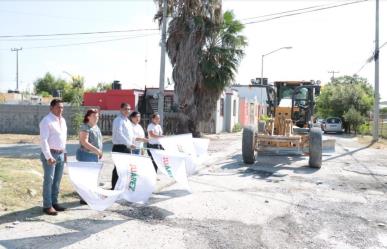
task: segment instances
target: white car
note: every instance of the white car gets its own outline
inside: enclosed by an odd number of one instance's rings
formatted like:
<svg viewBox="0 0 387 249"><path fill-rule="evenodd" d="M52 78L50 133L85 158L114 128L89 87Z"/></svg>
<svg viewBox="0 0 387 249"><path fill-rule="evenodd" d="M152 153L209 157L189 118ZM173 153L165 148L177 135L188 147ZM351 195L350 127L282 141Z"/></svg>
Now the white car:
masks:
<svg viewBox="0 0 387 249"><path fill-rule="evenodd" d="M341 133L343 132L343 128L342 121L340 118L336 117L331 117L326 119L324 127L324 132L330 132Z"/></svg>

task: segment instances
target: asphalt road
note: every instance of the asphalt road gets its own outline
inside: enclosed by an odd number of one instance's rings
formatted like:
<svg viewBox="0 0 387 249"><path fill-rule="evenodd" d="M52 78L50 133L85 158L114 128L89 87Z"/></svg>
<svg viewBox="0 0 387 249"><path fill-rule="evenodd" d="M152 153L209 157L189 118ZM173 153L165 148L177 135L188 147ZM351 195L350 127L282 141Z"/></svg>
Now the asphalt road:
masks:
<svg viewBox="0 0 387 249"><path fill-rule="evenodd" d="M158 193L154 194L148 205L143 206L124 203L116 204L107 211L97 212L90 210L85 206L78 206L74 203L68 203L69 210L56 217L41 216L40 206L14 213L4 214L0 217L0 248L204 248L363 248L387 248L387 155L386 150L377 149L357 143L355 138L350 137L329 135L337 138L336 153L323 156L323 167L319 170L307 168L307 157L295 157L260 155L257 163L251 166L243 165L240 154L241 142L240 135L226 135L211 143L212 160L196 175L190 177L191 194L180 190L174 185L166 184Z"/></svg>

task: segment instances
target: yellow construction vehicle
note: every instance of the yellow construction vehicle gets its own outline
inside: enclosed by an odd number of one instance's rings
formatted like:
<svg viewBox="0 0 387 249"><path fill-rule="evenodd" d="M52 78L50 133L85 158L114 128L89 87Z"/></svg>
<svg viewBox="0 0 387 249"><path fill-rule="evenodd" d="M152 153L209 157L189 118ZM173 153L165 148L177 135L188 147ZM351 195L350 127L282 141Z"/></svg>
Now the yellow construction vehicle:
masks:
<svg viewBox="0 0 387 249"><path fill-rule="evenodd" d="M330 140L325 140L323 146L322 132L320 127L313 127L314 116L315 98L320 92L320 86L319 82L309 81L277 81L270 85L259 85L266 88L268 109L267 112L270 117L267 121L258 121L258 127L252 126L243 128L242 149L242 153L243 161L248 164L253 164L256 160L259 151L266 151L282 154L309 154L309 166L315 168L320 168L322 164L322 155L323 147L327 150L334 150L334 141Z"/></svg>

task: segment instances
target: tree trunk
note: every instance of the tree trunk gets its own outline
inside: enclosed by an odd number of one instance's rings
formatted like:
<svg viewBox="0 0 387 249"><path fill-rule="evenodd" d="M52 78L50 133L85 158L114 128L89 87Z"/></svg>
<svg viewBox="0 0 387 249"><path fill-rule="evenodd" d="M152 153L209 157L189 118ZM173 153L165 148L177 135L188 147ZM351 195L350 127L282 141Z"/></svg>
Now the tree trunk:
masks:
<svg viewBox="0 0 387 249"><path fill-rule="evenodd" d="M207 122L212 119L213 114L216 109L216 102L220 95L220 92L214 89L207 88L203 83L203 76L200 67L200 55L202 46L205 41L203 33L200 30L192 32L184 31L180 29L175 40L173 36L169 38L167 44L169 56L172 62L175 66L172 74L175 85L175 89L176 101L179 107L179 111L186 115L187 123L187 130L183 128L184 129L178 131L179 133L190 132L192 133L194 137L200 137L201 133L199 129L200 122ZM172 21L169 28L173 30L178 23ZM194 22L192 19L192 26Z"/></svg>

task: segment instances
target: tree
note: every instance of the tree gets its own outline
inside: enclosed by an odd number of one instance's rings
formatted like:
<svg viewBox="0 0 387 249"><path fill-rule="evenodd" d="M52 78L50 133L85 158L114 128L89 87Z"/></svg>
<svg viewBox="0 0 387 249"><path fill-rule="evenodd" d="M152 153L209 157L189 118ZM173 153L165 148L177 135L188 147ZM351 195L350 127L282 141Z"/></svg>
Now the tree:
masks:
<svg viewBox="0 0 387 249"><path fill-rule="evenodd" d="M82 103L83 99L83 93L84 93L83 89L72 88L65 90L62 96L62 100L65 102L72 103Z"/></svg>
<svg viewBox="0 0 387 249"><path fill-rule="evenodd" d="M340 117L344 119L344 126L347 132L348 131L352 123L346 120L345 114L348 113L347 118L355 114L354 110L358 112L363 118L367 116L371 110L373 105L374 94L372 86L368 84L366 79L355 76L345 76L337 78L323 87L316 103L317 111L318 116L325 117ZM348 111L352 108L351 112Z"/></svg>
<svg viewBox="0 0 387 249"><path fill-rule="evenodd" d="M112 88L112 84L108 83L105 83L102 82L98 83L96 87L92 87L87 89L86 91L89 92L101 92L109 90L113 89Z"/></svg>
<svg viewBox="0 0 387 249"><path fill-rule="evenodd" d="M64 80L60 78L55 78L51 73L47 72L43 78L39 78L34 82L35 92L35 93L40 94L47 94L54 95L57 90L61 91L62 93L67 90L71 88L69 84Z"/></svg>
<svg viewBox="0 0 387 249"><path fill-rule="evenodd" d="M55 89L56 91L56 80L54 76L47 72L43 78L38 78L34 83L35 92L38 94L42 93L43 92L50 93L48 94L53 95Z"/></svg>
<svg viewBox="0 0 387 249"><path fill-rule="evenodd" d="M360 112L353 107L352 107L346 112L345 112L343 116L348 125L348 130L350 133L352 127L356 134L358 130L360 125L364 122L365 119Z"/></svg>
<svg viewBox="0 0 387 249"><path fill-rule="evenodd" d="M198 0L169 0L168 13L173 19L169 22L167 45L167 52L173 68L172 77L175 84L175 93L179 110L187 121L187 128L195 136L200 136L200 125L206 125L214 119L213 114L216 108L216 103L224 88L230 84L233 79L240 61L243 56L243 48L247 44L245 38L239 34L244 27L239 21L235 20L232 12L226 12L222 16L221 0L202 1ZM162 0L158 0L159 10L154 19L162 21Z"/></svg>
<svg viewBox="0 0 387 249"><path fill-rule="evenodd" d="M77 76L72 76L72 83L71 81L72 88L83 89L84 89L84 77L79 75L75 75Z"/></svg>
<svg viewBox="0 0 387 249"><path fill-rule="evenodd" d="M34 83L35 88L35 92L43 96L52 95L59 90L63 101L71 103L77 102L82 103L84 90L84 78L80 75L72 77L72 82L67 82L60 78L56 78L51 74L48 71L43 78L37 79Z"/></svg>

